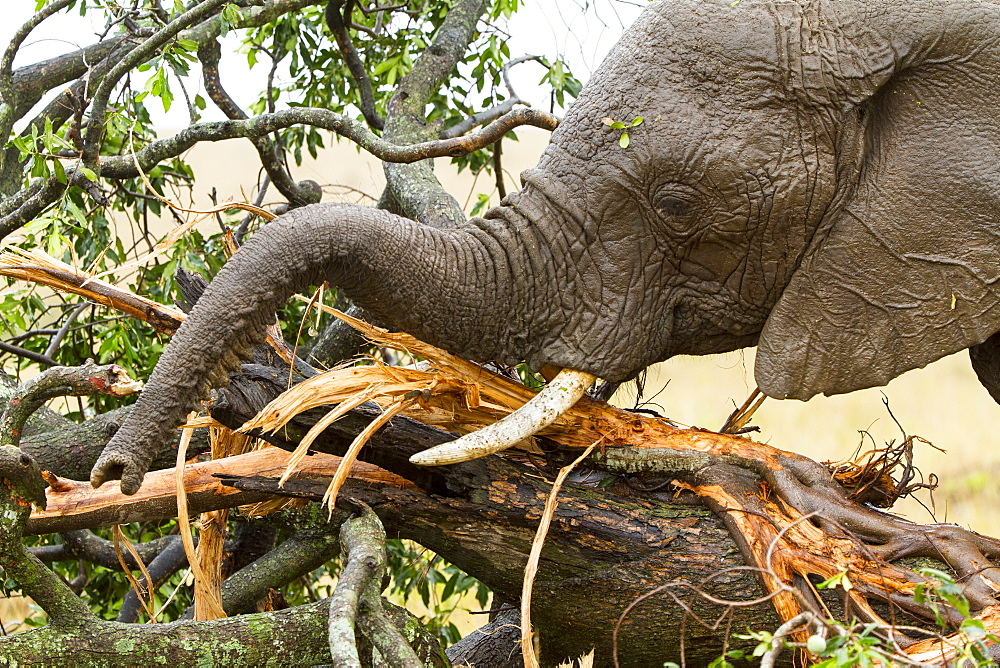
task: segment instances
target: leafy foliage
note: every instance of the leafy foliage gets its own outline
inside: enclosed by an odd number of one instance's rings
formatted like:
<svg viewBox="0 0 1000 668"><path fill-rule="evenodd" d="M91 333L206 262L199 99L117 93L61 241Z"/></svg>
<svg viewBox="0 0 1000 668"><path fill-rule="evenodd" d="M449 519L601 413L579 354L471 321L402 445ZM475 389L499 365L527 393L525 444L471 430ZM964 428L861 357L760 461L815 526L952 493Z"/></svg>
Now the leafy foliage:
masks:
<svg viewBox="0 0 1000 668"><path fill-rule="evenodd" d="M805 650L814 658L811 665L817 668L849 668L870 666L897 665L894 659L898 657L885 627L877 623L846 624L831 618L822 621L822 631L810 635L805 643L795 642L783 633L756 630L736 635L738 639L757 643L750 652L739 649L728 650L710 663L710 668L735 668L737 662L758 660L778 649L793 653ZM922 568L917 570L931 582L916 585L915 602L928 605L935 613L943 637L956 630L945 620L944 607L957 614L962 618L957 630L964 634L964 641L955 646L955 657L949 665L984 667L996 665L991 658L987 643L994 644L1000 641L997 637L987 633L982 622L972 616L969 602L962 592L962 587L951 574L932 568ZM815 585L817 589L852 588L847 570ZM674 667L678 664L668 663L664 667ZM951 647L950 643L941 647Z"/></svg>
<svg viewBox="0 0 1000 668"><path fill-rule="evenodd" d="M62 187L58 195L4 242L39 249L68 264L96 273L135 292L167 304L181 298L174 277L178 267L210 277L225 263L225 232L245 226L244 214L234 211L215 214L216 229L196 228L132 274L114 274L114 268L151 252L159 239L153 229L164 218L179 223L190 215L167 206L161 196L182 207L190 206L195 189L207 190L212 183L197 183L184 154L178 151L147 170L141 178L110 179L99 175L99 164L85 160L85 143L95 134L86 105L92 103L97 80L66 102L67 114L40 116L18 127L7 121L11 100L0 97L0 132L8 134L0 163L0 217L6 215L8 203L57 182ZM0 370L22 379L39 371L41 358L71 366L89 358L120 364L135 378L148 378L166 342L153 328L97 305L4 279L0 286L0 339L22 352L0 355ZM256 23L242 3L227 3L211 21L217 21L219 35L236 44L249 66L268 71L267 85L245 111L257 115L287 107L319 107L362 120L360 91L339 48L329 35L319 3ZM185 106L192 123L199 122L209 103L198 92L204 34L184 31L154 50L113 87L97 149L101 160L132 155L158 139L151 112ZM398 85L436 36L455 1L408 0L387 10L355 7L349 32L360 61L367 65L377 112L384 117ZM505 23L521 6L520 0L493 0L479 23L478 33L444 86L427 101L427 122L441 131L510 98L502 73L510 57ZM491 593L483 584L411 543L390 541L391 592L402 600L418 599L427 611L426 622L449 644L460 638L452 616L459 604L471 598L484 607ZM197 4L178 1L121 4L112 0L72 0L65 9L105 26L101 38L148 39ZM123 573L75 561L54 565L66 580L82 583L85 600L101 617L112 618L129 585ZM301 164L305 153L316 158L329 136L312 126L294 126L271 135L285 161ZM304 304L292 301L279 316L286 337L303 351L328 323L324 316L306 313ZM582 87L560 58L543 59L553 107L566 105ZM181 572L155 593L154 608L166 604L161 620L176 619L192 602ZM72 401L65 415L82 421L130 400L99 397ZM331 581L320 571L287 589L289 602L301 602L328 592ZM129 541L144 542L176 529L173 521L124 528ZM494 169L492 150L485 149L454 159L460 169L490 172ZM491 197L485 192L475 198L475 214L486 207ZM61 90L68 80L52 77L50 89ZM45 11L53 2L36 0L36 11ZM332 305L337 291L329 289L322 298ZM34 545L52 543L57 537L34 538ZM43 624L43 615L25 622Z"/></svg>

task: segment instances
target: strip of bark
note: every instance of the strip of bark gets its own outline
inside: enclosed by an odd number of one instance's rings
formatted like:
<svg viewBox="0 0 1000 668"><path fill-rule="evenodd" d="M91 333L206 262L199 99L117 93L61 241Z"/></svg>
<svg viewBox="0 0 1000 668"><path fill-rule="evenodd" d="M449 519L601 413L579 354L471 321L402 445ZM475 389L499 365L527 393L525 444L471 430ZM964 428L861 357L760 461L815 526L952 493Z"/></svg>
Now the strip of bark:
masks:
<svg viewBox="0 0 1000 668"><path fill-rule="evenodd" d="M133 496L122 495L115 481L96 490L87 483L59 479L55 487L49 487L46 494L47 505L45 510L37 510L31 516L26 530L28 534L49 533L176 517L176 505L173 468L149 473L142 489ZM187 465L184 473L190 511L196 513L254 503L272 498L271 494L241 493L224 485L216 475L221 472L242 475L258 474L278 479L284 471L290 454L278 448L267 448L239 456ZM314 455L307 458L299 473L324 478L327 485L340 462L340 457L328 455ZM412 487L406 480L371 465L356 464L352 476L374 483Z"/></svg>

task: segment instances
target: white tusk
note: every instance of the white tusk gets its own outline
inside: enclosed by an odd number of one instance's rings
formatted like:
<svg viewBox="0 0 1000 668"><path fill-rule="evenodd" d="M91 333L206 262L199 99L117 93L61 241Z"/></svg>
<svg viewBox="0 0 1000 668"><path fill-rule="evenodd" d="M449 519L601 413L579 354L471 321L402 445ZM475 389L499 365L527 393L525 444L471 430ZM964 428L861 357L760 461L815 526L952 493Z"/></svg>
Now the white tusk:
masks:
<svg viewBox="0 0 1000 668"><path fill-rule="evenodd" d="M437 466L468 461L505 450L536 433L551 424L576 403L597 378L592 374L575 370L564 369L534 397L518 409L497 422L482 429L464 436L454 441L436 446L411 456L410 462L421 466Z"/></svg>

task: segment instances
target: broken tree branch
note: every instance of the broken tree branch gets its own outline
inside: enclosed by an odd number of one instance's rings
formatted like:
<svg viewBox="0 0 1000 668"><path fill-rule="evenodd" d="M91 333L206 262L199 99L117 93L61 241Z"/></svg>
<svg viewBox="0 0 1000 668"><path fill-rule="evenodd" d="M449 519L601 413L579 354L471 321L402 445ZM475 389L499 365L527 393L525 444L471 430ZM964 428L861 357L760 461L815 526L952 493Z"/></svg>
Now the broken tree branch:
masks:
<svg viewBox="0 0 1000 668"><path fill-rule="evenodd" d="M173 468L150 473L140 492L132 496L122 495L116 482L95 490L87 483L59 479L48 489L46 509L33 512L26 529L29 534L49 533L176 517L177 512L173 479L175 475ZM255 503L272 498L271 494L243 493L226 486L216 476L223 471L231 475L262 475L278 479L285 470L290 454L278 448L266 448L239 456L192 464L185 467L184 477L191 513L197 513ZM329 483L340 462L340 458L332 455L314 455L307 458L299 473ZM408 481L370 464L359 463L353 468L352 477L379 484L403 487L413 487Z"/></svg>

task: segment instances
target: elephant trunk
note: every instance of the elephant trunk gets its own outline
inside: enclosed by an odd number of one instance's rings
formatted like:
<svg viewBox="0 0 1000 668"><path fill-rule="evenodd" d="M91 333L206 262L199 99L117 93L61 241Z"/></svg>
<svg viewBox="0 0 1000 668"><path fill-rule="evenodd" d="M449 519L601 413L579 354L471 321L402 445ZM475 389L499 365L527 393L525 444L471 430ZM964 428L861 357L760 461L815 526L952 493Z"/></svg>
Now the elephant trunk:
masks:
<svg viewBox="0 0 1000 668"><path fill-rule="evenodd" d="M119 477L124 494L135 494L152 459L169 436L210 389L228 384L228 373L239 369L240 360L248 358L253 345L262 341L276 311L294 293L326 281L341 288L380 323L406 331L430 343L470 358L509 358L518 318L509 316L523 312L523 295L515 297L511 291L511 265L505 249L490 235L475 227L444 232L377 209L348 205L319 204L296 209L263 228L219 272L167 348L128 418L106 447L92 471L91 482L95 487Z"/></svg>

